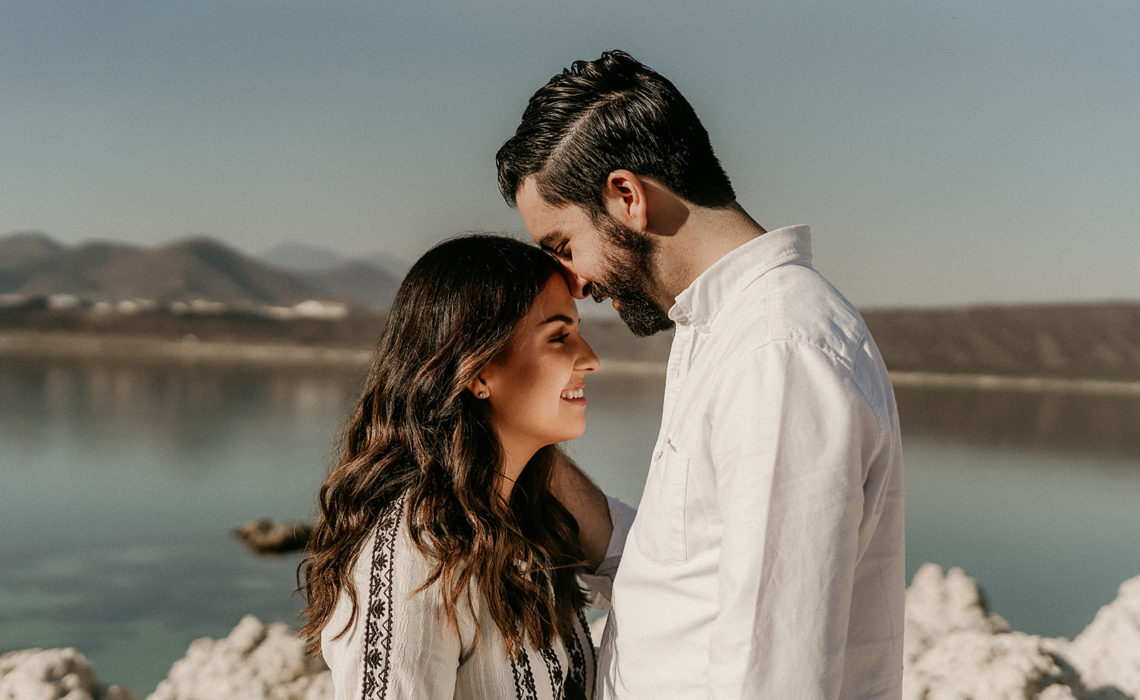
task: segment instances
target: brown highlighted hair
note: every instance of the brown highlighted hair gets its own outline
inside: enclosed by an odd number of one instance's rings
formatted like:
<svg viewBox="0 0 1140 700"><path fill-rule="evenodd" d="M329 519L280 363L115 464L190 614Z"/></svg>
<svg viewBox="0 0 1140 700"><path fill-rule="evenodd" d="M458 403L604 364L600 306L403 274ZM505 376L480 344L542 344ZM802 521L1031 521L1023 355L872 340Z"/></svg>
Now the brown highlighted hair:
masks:
<svg viewBox="0 0 1140 700"><path fill-rule="evenodd" d="M577 580L584 561L573 516L547 491L554 447L540 449L522 473L507 505L499 498L495 480L501 461L501 447L483 406L464 386L510 343L515 328L552 276L561 272L557 261L536 247L500 236L474 235L449 240L431 249L412 267L396 295L385 330L379 340L365 386L341 438L339 458L320 490L317 524L298 575L307 598L306 621L301 631L311 653L319 653L321 632L331 616L342 590L350 597L355 615L361 603L352 581L353 565L382 510L406 493L406 509L412 541L435 565L424 586L439 584L448 626L456 631L459 602L466 596L478 594L505 638L510 652L517 655L525 641L544 649L558 636L568 636L584 597Z"/></svg>

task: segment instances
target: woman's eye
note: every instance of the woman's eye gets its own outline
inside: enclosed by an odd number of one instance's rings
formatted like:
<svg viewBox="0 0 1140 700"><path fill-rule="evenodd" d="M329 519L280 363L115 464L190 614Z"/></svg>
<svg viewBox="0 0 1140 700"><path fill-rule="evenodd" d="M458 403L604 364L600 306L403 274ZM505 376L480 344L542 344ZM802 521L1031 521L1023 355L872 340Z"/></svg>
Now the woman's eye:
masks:
<svg viewBox="0 0 1140 700"><path fill-rule="evenodd" d="M568 333L564 333L551 339L550 342L555 343L560 343L565 341L568 337Z"/></svg>

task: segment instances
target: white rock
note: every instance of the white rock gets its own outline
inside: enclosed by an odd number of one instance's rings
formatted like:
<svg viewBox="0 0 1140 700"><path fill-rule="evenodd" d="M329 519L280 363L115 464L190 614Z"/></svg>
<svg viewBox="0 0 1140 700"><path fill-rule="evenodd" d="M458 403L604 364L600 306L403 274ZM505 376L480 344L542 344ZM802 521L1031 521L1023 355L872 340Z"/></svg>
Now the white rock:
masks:
<svg viewBox="0 0 1140 700"><path fill-rule="evenodd" d="M11 652L0 656L0 699L11 700L133 700L135 696L117 685L105 685L99 682L94 669L88 660L73 648L44 650L32 649Z"/></svg>
<svg viewBox="0 0 1140 700"><path fill-rule="evenodd" d="M995 634L973 630L956 630L948 633L938 639L918 658L904 667L903 700L946 700L968 698L992 700L1020 700L1034 698L1048 698L1052 700L1073 700L1084 696L1073 694L1082 687L1072 668L1050 650L1048 644L1040 638L1016 632Z"/></svg>
<svg viewBox="0 0 1140 700"><path fill-rule="evenodd" d="M245 616L226 639L216 640L205 638L192 642L186 656L174 664L167 679L161 682L149 700L214 700L218 698L241 698L251 700L314 700L333 696L331 676L321 658L307 656L304 651L304 644L289 627L281 623L263 625L255 616Z"/></svg>
<svg viewBox="0 0 1140 700"><path fill-rule="evenodd" d="M1117 598L1111 603L1101 608L1090 625L1074 639L1068 650L1068 657L1081 673L1085 686L1093 690L1100 688L1115 689L1129 697L1140 697L1140 575L1125 582L1120 586Z"/></svg>
<svg viewBox="0 0 1140 700"><path fill-rule="evenodd" d="M903 696L904 700L1124 700L1140 696L1140 576L1122 584L1117 600L1101 609L1092 624L1073 641L1044 638L1009 631L1005 620L987 611L976 582L959 569L946 570L929 563L920 568L906 594L906 628ZM224 640L200 639L191 644L185 658L175 663L167 677L148 700L214 700L218 698L289 700L315 700L333 697L331 677L321 659L306 656L301 639L285 624L266 625L247 615ZM0 656L0 699L133 700L132 696L120 687L99 685L90 663L73 649L19 651ZM604 617L592 624L596 643L600 640Z"/></svg>
<svg viewBox="0 0 1140 700"><path fill-rule="evenodd" d="M957 631L973 631L985 634L994 634L1008 631L1009 627L1004 619L987 611L976 581L967 575L959 568L952 568L945 573L937 564L927 563L920 567L906 592L904 626L904 654L907 664L912 663L939 639L949 633Z"/></svg>

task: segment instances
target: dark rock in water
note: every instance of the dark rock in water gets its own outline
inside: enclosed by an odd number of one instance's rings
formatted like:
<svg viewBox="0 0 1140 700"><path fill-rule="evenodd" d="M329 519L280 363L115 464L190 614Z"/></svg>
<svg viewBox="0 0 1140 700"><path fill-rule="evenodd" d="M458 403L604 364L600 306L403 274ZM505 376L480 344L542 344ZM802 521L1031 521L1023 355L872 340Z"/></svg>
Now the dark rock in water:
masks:
<svg viewBox="0 0 1140 700"><path fill-rule="evenodd" d="M291 520L274 523L266 518L254 519L233 531L239 537L257 554L280 553L301 550L307 546L313 527L311 523Z"/></svg>

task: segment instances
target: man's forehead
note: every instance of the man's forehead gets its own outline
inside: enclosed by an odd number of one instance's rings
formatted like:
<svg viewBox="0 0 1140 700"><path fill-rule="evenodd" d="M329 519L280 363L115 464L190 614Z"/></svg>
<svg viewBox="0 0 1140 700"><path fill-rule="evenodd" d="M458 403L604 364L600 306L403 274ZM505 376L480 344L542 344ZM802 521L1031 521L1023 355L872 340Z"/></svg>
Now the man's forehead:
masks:
<svg viewBox="0 0 1140 700"><path fill-rule="evenodd" d="M523 180L516 193L515 200L521 211L524 209L531 210L537 210L550 206L542 197L537 182L537 176L531 174Z"/></svg>
<svg viewBox="0 0 1140 700"><path fill-rule="evenodd" d="M544 220L549 218L548 206L539 193L533 175L524 180L517 193L515 199L516 205L531 238L535 242L546 247L546 239L550 231Z"/></svg>
<svg viewBox="0 0 1140 700"><path fill-rule="evenodd" d="M532 175L525 179L516 196L516 205L532 239L544 247L553 248L570 236L571 232L579 230L584 227L592 228L592 220L582 207L571 204L553 204L545 200L539 192L536 177Z"/></svg>

